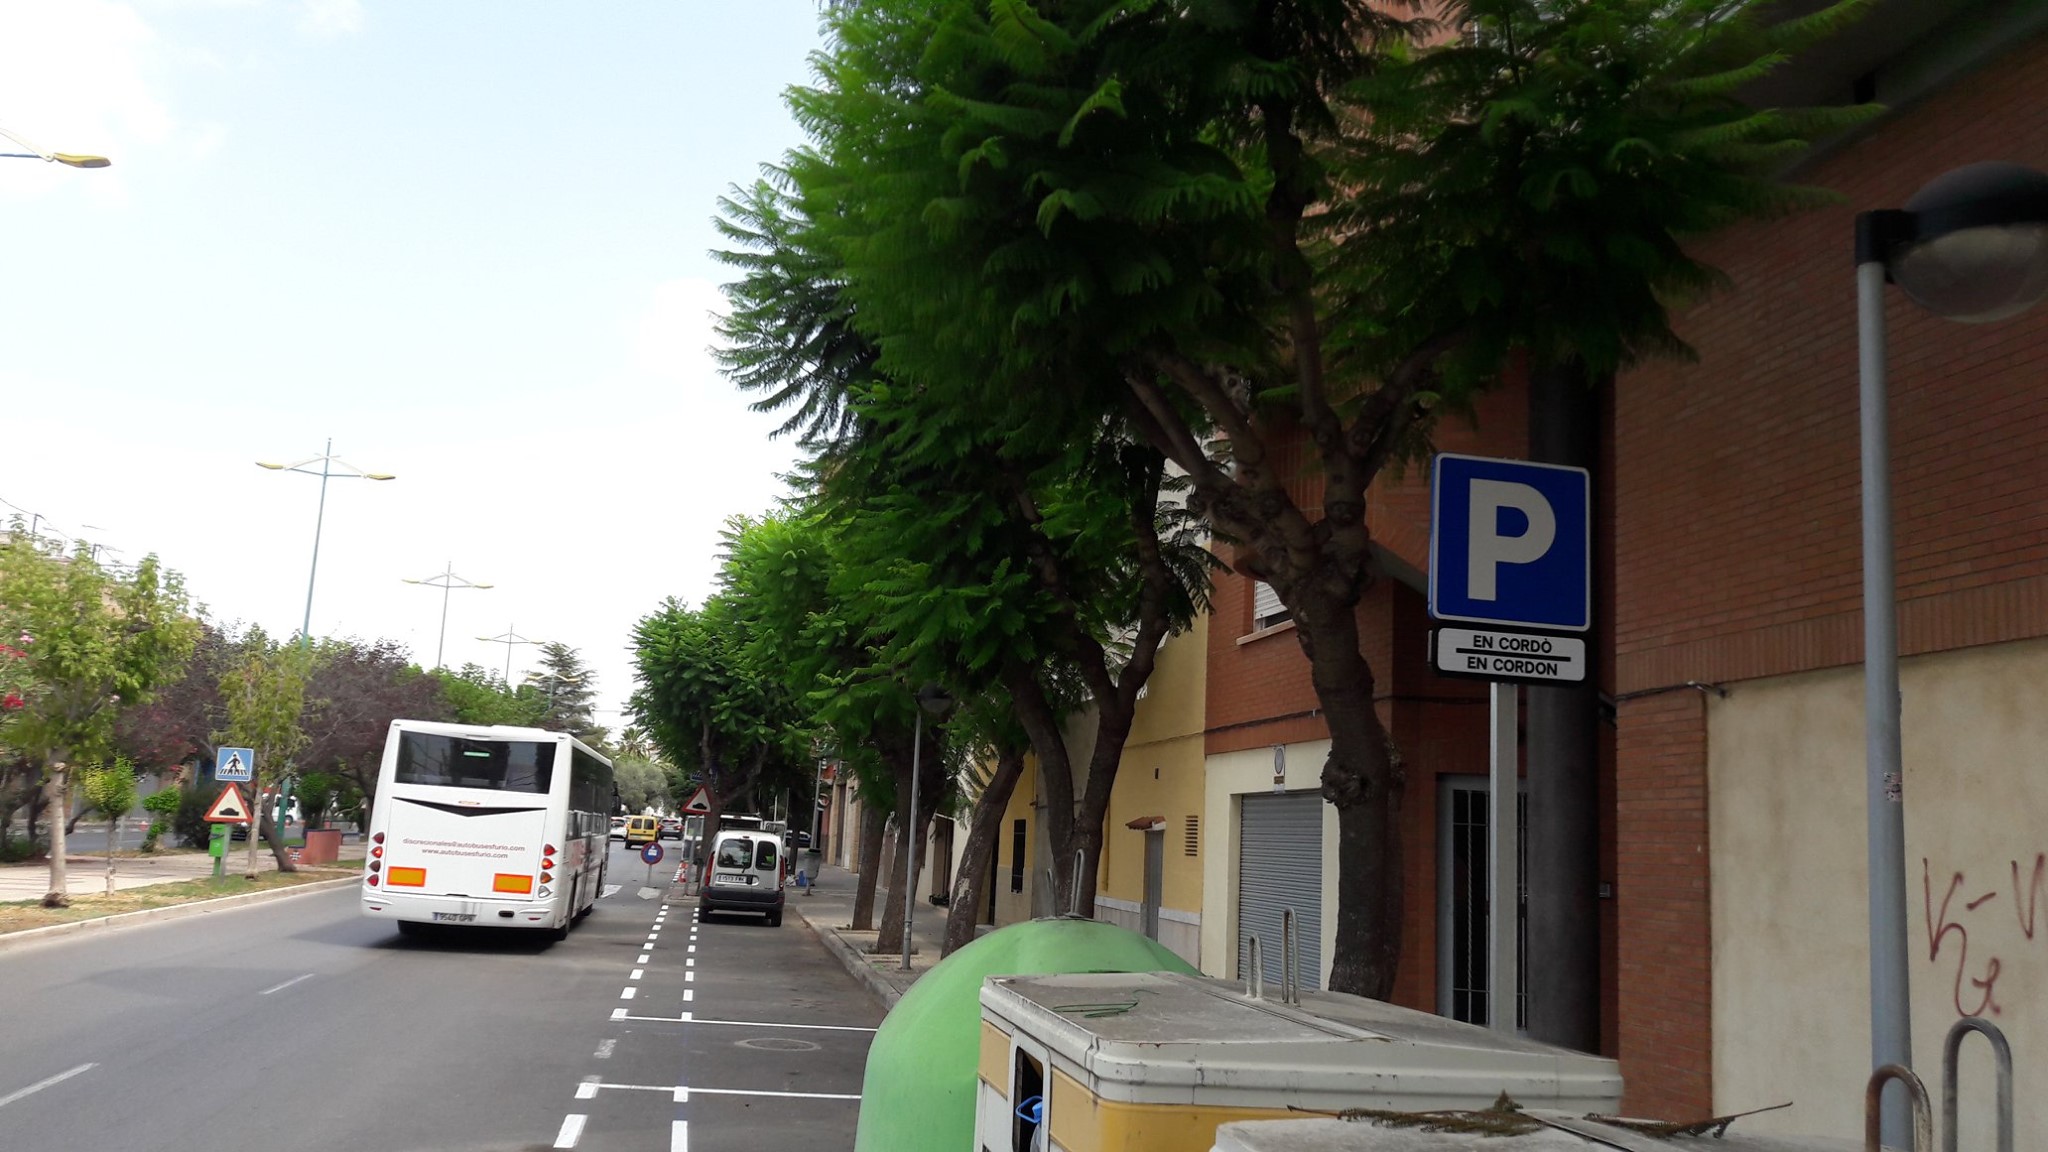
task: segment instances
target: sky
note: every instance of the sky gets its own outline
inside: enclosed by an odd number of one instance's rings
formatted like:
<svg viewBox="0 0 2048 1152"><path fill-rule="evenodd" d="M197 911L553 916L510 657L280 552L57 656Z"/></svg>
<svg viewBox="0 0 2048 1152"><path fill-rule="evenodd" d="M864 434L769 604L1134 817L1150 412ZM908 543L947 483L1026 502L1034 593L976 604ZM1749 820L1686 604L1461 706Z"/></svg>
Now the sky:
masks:
<svg viewBox="0 0 2048 1152"><path fill-rule="evenodd" d="M819 43L817 0L654 0L518 4L481 0L0 0L0 126L47 150L109 156L105 170L0 158L0 521L19 509L127 564L152 551L183 575L212 620L295 634L305 611L321 480L257 467L333 454L357 468L398 478L329 482L310 617L314 635L395 640L434 663L443 594L402 582L444 572L495 586L449 596L445 663L532 670L537 649L478 640L507 633L577 647L595 673L600 722L616 728L631 684L631 627L670 595L696 605L711 591L722 522L772 508L796 453L718 372L710 350L725 272L712 257L717 198L801 141L782 99Z"/></svg>

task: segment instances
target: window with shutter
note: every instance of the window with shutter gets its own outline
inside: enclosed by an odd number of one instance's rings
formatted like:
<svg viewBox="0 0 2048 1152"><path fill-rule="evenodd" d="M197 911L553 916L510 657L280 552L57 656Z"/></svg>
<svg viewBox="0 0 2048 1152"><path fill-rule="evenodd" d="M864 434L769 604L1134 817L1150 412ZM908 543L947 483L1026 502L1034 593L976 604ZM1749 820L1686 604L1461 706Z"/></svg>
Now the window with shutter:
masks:
<svg viewBox="0 0 2048 1152"><path fill-rule="evenodd" d="M1271 585L1263 581L1254 581L1253 630L1268 628L1292 618L1291 614Z"/></svg>

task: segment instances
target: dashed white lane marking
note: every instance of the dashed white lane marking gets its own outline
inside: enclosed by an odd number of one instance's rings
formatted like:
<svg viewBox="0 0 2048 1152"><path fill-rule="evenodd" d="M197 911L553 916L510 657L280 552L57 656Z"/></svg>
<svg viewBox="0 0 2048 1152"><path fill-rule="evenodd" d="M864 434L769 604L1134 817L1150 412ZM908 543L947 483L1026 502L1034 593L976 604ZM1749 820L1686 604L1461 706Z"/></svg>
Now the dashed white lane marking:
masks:
<svg viewBox="0 0 2048 1152"><path fill-rule="evenodd" d="M650 962L650 954L642 953L635 962L641 964L646 964Z"/></svg>
<svg viewBox="0 0 2048 1152"><path fill-rule="evenodd" d="M694 957L686 958L686 968L693 968L695 961Z"/></svg>
<svg viewBox="0 0 2048 1152"><path fill-rule="evenodd" d="M684 1120L677 1120L672 1122L672 1131L670 1148L671 1152L687 1152L688 1146L688 1122Z"/></svg>
<svg viewBox="0 0 2048 1152"><path fill-rule="evenodd" d="M692 953L696 952L696 945L693 943L687 946L687 952Z"/></svg>
<svg viewBox="0 0 2048 1152"><path fill-rule="evenodd" d="M615 1021L627 1019L628 1009L621 1007L614 1009L610 1019Z"/></svg>
<svg viewBox="0 0 2048 1152"><path fill-rule="evenodd" d="M266 996L283 990L312 977L315 973L306 973L264 990L258 994Z"/></svg>
<svg viewBox="0 0 2048 1152"><path fill-rule="evenodd" d="M588 1117L583 1114L570 1114L565 1117L563 1124L553 1145L557 1149L565 1149L574 1148L583 1130Z"/></svg>
<svg viewBox="0 0 2048 1152"><path fill-rule="evenodd" d="M694 990L685 988L683 996L685 1002L692 1002L694 998Z"/></svg>
<svg viewBox="0 0 2048 1152"><path fill-rule="evenodd" d="M49 1077L0 1098L0 1107L4 1107L19 1100L97 1067L97 1063L87 1063Z"/></svg>
<svg viewBox="0 0 2048 1152"><path fill-rule="evenodd" d="M595 1059L608 1059L612 1057L617 1041L616 1039L606 1039L600 1043L594 1054Z"/></svg>
<svg viewBox="0 0 2048 1152"><path fill-rule="evenodd" d="M636 998L638 987L628 986L622 990L620 998L628 1000Z"/></svg>
<svg viewBox="0 0 2048 1152"><path fill-rule="evenodd" d="M629 979L637 981L643 978L644 969L639 968L635 968L629 977Z"/></svg>
<svg viewBox="0 0 2048 1152"><path fill-rule="evenodd" d="M575 1099L584 1100L595 1098L599 1089L600 1077L594 1076L584 1077L576 1090Z"/></svg>

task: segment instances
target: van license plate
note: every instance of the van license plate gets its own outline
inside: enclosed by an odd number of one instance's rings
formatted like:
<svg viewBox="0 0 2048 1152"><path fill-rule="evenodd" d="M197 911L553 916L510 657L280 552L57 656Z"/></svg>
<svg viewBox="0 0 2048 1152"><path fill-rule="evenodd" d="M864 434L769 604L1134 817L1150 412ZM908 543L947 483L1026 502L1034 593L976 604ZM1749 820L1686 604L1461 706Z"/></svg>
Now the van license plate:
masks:
<svg viewBox="0 0 2048 1152"><path fill-rule="evenodd" d="M476 918L475 914L463 913L433 912L432 917L435 922L455 922L464 923L473 922Z"/></svg>
<svg viewBox="0 0 2048 1152"><path fill-rule="evenodd" d="M740 885L745 885L749 881L745 875L724 873L719 873L714 876L714 883Z"/></svg>

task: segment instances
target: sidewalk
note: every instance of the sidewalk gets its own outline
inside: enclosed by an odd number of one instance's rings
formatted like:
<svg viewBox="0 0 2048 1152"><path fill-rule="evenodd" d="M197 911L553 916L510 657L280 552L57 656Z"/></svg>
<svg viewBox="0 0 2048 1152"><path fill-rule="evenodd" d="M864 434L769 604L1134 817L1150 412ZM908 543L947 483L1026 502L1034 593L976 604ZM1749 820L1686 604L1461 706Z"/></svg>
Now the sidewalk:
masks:
<svg viewBox="0 0 2048 1152"><path fill-rule="evenodd" d="M878 931L857 932L847 927L851 920L858 875L827 863L814 886L788 890L785 907L799 916L857 979L861 980L885 1007L893 1007L916 979L938 962L948 909L924 903L916 909L911 970L902 970L900 951L883 957L872 954ZM887 903L888 887L878 882L874 911L878 921ZM798 857L806 868L818 865L808 857Z"/></svg>
<svg viewBox="0 0 2048 1152"><path fill-rule="evenodd" d="M170 882L210 878L213 873L213 858L205 852L179 849L150 856L118 856L115 861L115 888L123 890ZM49 890L49 867L47 861L0 866L0 902L41 899ZM67 854L67 892L73 895L94 895L106 892L106 859L104 855ZM360 864L364 854L360 841L344 841L337 864L310 867L352 867ZM242 875L247 864L247 842L233 842L227 864L228 875ZM259 872L276 871L275 857L266 844L258 847L257 864Z"/></svg>

